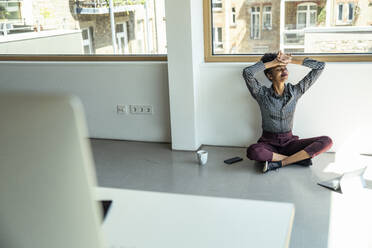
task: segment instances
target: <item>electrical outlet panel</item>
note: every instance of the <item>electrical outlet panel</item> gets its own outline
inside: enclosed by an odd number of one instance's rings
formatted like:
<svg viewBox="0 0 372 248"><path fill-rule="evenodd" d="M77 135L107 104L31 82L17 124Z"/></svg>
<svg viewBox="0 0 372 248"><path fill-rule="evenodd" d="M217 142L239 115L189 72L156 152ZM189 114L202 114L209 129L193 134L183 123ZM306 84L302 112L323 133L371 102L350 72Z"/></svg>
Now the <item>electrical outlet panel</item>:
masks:
<svg viewBox="0 0 372 248"><path fill-rule="evenodd" d="M153 114L153 106L151 105L130 105L130 113L133 114Z"/></svg>

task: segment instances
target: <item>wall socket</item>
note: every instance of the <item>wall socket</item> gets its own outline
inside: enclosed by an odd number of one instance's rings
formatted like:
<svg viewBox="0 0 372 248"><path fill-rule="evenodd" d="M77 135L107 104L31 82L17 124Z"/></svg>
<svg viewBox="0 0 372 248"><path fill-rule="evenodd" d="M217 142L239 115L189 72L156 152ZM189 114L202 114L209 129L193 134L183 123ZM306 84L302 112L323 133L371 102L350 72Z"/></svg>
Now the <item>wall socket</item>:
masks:
<svg viewBox="0 0 372 248"><path fill-rule="evenodd" d="M131 115L132 114L151 114L149 115L153 114L153 106L151 105L130 105L129 107Z"/></svg>
<svg viewBox="0 0 372 248"><path fill-rule="evenodd" d="M126 105L124 105L118 104L116 110L118 115L119 114L127 114L127 109Z"/></svg>

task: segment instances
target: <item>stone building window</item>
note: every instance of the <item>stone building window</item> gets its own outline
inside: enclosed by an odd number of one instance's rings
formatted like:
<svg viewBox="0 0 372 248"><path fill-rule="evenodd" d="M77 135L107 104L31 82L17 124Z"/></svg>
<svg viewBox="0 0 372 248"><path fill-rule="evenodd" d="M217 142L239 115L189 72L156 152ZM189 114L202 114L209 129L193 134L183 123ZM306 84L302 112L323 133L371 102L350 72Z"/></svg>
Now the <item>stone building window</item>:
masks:
<svg viewBox="0 0 372 248"><path fill-rule="evenodd" d="M94 31L93 27L89 27L87 28L83 28L82 31L83 46L84 54L93 54L95 53L93 45L93 35Z"/></svg>
<svg viewBox="0 0 372 248"><path fill-rule="evenodd" d="M339 3L338 6L338 19L337 17L338 22L342 22L343 20L343 3Z"/></svg>
<svg viewBox="0 0 372 248"><path fill-rule="evenodd" d="M122 22L124 23L117 23L116 26L116 36L117 40L118 52L120 54L129 54L128 39L127 22Z"/></svg>
<svg viewBox="0 0 372 248"><path fill-rule="evenodd" d="M212 5L213 11L221 11L222 9L222 0L212 0Z"/></svg>
<svg viewBox="0 0 372 248"><path fill-rule="evenodd" d="M348 22L352 22L354 18L354 8L355 10L354 5L354 3L348 3L348 16L347 20Z"/></svg>
<svg viewBox="0 0 372 248"><path fill-rule="evenodd" d="M313 3L302 3L297 6L297 29L302 29L307 27L316 26L317 16L317 4Z"/></svg>
<svg viewBox="0 0 372 248"><path fill-rule="evenodd" d="M213 38L214 50L217 51L221 51L223 48L222 31L222 27L215 27L213 30Z"/></svg>
<svg viewBox="0 0 372 248"><path fill-rule="evenodd" d="M236 8L234 7L232 7L231 14L231 26L236 26Z"/></svg>
<svg viewBox="0 0 372 248"><path fill-rule="evenodd" d="M272 15L271 8L273 7L269 6L264 6L263 9L263 29L270 30L272 29Z"/></svg>
<svg viewBox="0 0 372 248"><path fill-rule="evenodd" d="M350 3L350 2L348 3L338 3L338 6L337 11L338 9L337 16L337 24L351 24L354 18L354 13L355 7L354 3Z"/></svg>
<svg viewBox="0 0 372 248"><path fill-rule="evenodd" d="M256 6L251 8L251 36L250 34L251 39L260 39L260 7Z"/></svg>

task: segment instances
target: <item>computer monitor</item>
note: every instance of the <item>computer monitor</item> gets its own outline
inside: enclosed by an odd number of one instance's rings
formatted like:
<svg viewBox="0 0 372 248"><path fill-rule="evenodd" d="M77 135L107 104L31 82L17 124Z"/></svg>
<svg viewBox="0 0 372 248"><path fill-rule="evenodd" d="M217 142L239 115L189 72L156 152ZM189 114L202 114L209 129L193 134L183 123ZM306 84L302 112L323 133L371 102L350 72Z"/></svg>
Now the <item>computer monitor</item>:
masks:
<svg viewBox="0 0 372 248"><path fill-rule="evenodd" d="M95 173L93 167L93 163L82 106L77 98L68 96L58 95L0 94L0 247L9 248L18 248L22 247L35 248L102 248L103 244L100 225L101 219L99 206L94 198Z"/></svg>

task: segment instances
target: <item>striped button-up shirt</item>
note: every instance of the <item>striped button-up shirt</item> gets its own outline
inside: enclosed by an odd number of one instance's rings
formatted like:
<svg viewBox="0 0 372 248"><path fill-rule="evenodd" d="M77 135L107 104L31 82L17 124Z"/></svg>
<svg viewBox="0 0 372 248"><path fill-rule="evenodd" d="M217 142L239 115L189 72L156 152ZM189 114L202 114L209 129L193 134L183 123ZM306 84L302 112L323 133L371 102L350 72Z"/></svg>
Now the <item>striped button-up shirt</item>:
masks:
<svg viewBox="0 0 372 248"><path fill-rule="evenodd" d="M319 77L325 66L325 62L321 62L308 58L304 58L303 65L312 69L301 81L294 85L289 83L285 84L285 88L282 95L277 95L272 86L269 88L259 83L254 74L265 70L264 62L260 61L253 65L245 68L243 71L243 76L247 86L251 94L258 103L261 111L262 123L262 127L264 131L275 133L280 133L292 131L295 108L298 100L310 87L316 80Z"/></svg>

